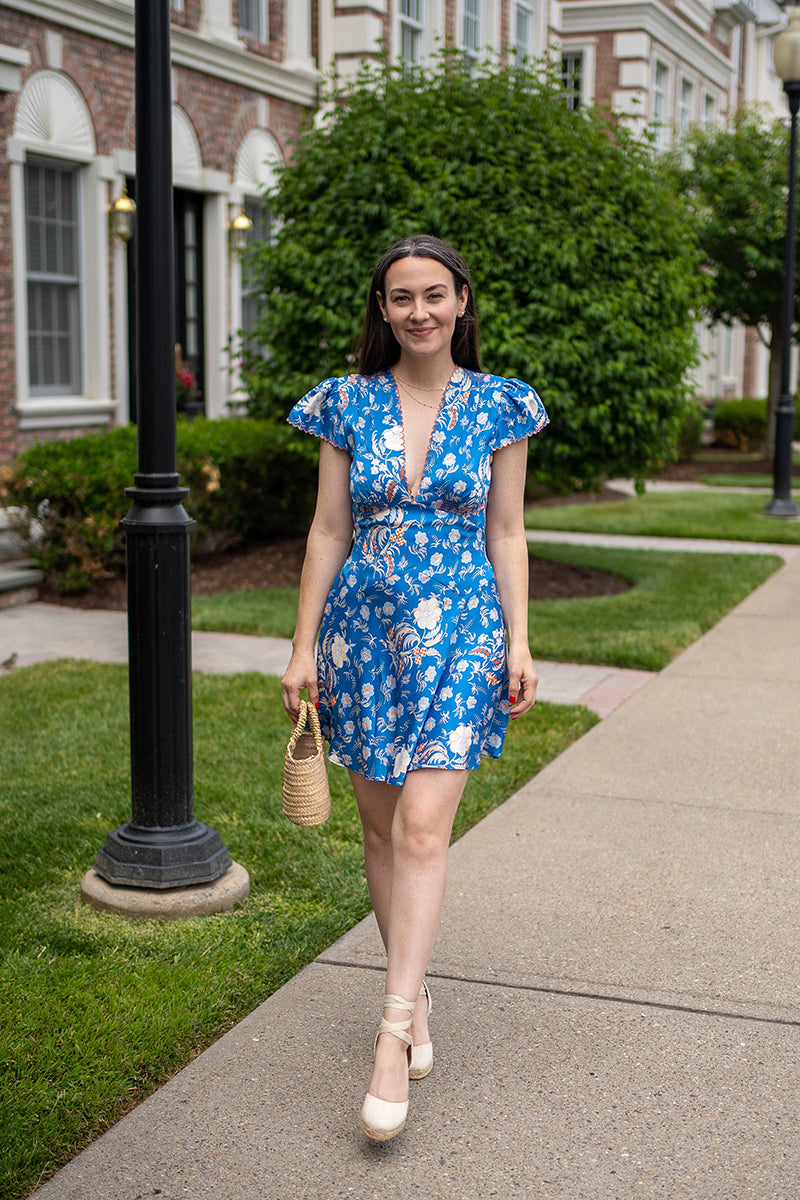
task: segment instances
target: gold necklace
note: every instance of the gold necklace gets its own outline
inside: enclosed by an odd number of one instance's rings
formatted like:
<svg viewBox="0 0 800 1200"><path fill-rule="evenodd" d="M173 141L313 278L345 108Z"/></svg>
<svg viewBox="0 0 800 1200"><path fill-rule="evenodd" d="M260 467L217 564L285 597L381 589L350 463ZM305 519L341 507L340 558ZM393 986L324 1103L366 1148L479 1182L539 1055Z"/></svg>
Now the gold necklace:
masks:
<svg viewBox="0 0 800 1200"><path fill-rule="evenodd" d="M444 390L452 377L452 373L444 385L437 385L433 387L426 387L414 385L410 385L407 381L401 378L396 372L392 372L396 380L407 387L414 386L416 390L426 392L435 392Z"/></svg>
<svg viewBox="0 0 800 1200"><path fill-rule="evenodd" d="M433 410L440 410L445 392L452 376L440 387L432 388L420 388L419 390L428 392L437 391L441 391L441 395L437 404L428 404L418 399L410 390L407 384L396 374L392 373L394 378L401 386L406 393L414 402L423 407Z"/></svg>

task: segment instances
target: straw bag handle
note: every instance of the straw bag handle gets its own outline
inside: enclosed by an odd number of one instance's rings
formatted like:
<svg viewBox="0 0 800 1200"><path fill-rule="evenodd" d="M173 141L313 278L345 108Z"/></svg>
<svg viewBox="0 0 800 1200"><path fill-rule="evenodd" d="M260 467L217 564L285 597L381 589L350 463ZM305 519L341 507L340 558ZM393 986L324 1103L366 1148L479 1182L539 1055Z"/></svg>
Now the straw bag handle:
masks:
<svg viewBox="0 0 800 1200"><path fill-rule="evenodd" d="M318 753L323 753L324 747L319 718L316 707L302 698L299 705L299 715L288 745L288 752L293 758L293 753L299 739L307 726L314 739L316 748Z"/></svg>

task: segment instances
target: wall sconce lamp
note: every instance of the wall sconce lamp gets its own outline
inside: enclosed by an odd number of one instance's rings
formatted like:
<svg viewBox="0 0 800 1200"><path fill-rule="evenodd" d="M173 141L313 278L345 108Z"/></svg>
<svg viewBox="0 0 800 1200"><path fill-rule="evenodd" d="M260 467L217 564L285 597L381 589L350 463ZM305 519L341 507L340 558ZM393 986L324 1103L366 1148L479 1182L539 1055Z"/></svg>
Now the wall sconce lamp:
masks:
<svg viewBox="0 0 800 1200"><path fill-rule="evenodd" d="M237 215L231 222L229 229L230 244L231 250L234 254L241 255L246 249L253 224L246 214L242 205Z"/></svg>
<svg viewBox="0 0 800 1200"><path fill-rule="evenodd" d="M133 235L136 206L134 201L128 197L125 183L123 183L121 195L115 200L110 209L111 226L113 234L123 245L127 245Z"/></svg>

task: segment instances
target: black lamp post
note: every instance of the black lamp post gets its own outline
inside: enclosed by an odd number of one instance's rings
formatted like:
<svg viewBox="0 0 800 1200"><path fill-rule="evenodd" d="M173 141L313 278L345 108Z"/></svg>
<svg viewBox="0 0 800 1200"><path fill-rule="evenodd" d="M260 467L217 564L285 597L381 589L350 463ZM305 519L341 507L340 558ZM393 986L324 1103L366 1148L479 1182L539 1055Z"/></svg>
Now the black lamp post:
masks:
<svg viewBox="0 0 800 1200"><path fill-rule="evenodd" d="M137 187L137 285L138 471L126 492L133 505L122 523L127 541L132 790L131 821L109 834L95 861L95 871L109 883L142 888L167 889L215 881L231 866L230 855L216 832L193 818L193 796L189 536L195 525L182 506L188 490L179 486L176 445L175 346L169 0L135 0Z"/></svg>
<svg viewBox="0 0 800 1200"><path fill-rule="evenodd" d="M774 444L774 478L773 497L764 510L765 516L794 517L800 515L800 509L791 497L792 473L792 447L795 414L791 392L791 351L794 320L797 201L797 116L800 105L800 8L791 6L788 10L788 26L776 36L773 49L775 68L784 85L790 112L790 144L781 329L782 335L781 390L775 417Z"/></svg>

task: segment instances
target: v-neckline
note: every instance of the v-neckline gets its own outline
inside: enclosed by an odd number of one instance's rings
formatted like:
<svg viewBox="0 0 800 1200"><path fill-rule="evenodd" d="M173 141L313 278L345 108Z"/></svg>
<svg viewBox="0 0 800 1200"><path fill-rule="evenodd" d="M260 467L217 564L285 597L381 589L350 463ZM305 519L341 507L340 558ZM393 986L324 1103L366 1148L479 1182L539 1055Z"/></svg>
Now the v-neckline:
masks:
<svg viewBox="0 0 800 1200"><path fill-rule="evenodd" d="M452 384L456 373L459 369L456 364L444 388L441 400L429 433L426 451L423 461L419 485L416 491L411 490L407 467L406 434L402 400L396 378L391 370L388 371L392 384L400 419L400 424L402 435L402 459L401 470L402 480L408 495L412 501L416 502L422 490L431 449L433 437L445 406L445 400Z"/></svg>

